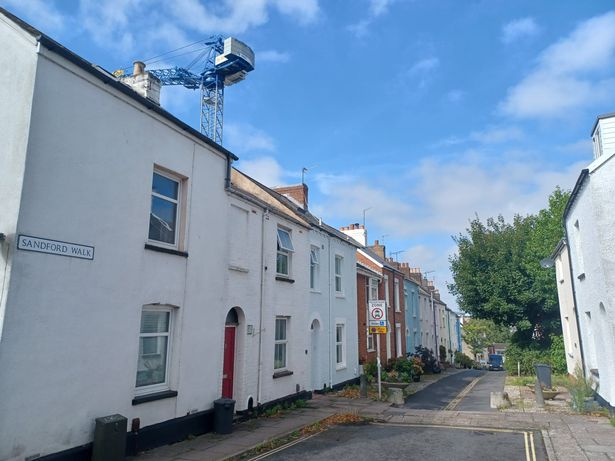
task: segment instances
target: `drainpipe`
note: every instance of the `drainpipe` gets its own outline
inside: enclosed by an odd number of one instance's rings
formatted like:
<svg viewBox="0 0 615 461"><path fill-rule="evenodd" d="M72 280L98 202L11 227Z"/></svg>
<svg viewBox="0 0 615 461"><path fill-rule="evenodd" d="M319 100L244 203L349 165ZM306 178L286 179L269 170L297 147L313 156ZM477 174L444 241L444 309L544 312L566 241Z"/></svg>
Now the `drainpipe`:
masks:
<svg viewBox="0 0 615 461"><path fill-rule="evenodd" d="M260 264L261 268L260 273L260 288L259 311L259 321L258 330L259 334L258 345L258 360L257 383L257 405L261 405L261 388L262 358L262 337L263 327L262 329L263 313L264 287L265 272L264 257L265 224L265 220L268 216L269 210L265 208L263 211L261 218L261 259Z"/></svg>
<svg viewBox="0 0 615 461"><path fill-rule="evenodd" d="M329 321L328 336L329 368L329 387L332 387L332 370L333 366L332 357L332 317L331 313L332 297L333 296L332 289L333 289L331 281L331 245L329 237L327 240L328 256L328 291L329 295L328 306L328 313Z"/></svg>
<svg viewBox="0 0 615 461"><path fill-rule="evenodd" d="M225 190L229 190L231 186L231 169L232 159L231 157L227 155L226 167L225 180Z"/></svg>
<svg viewBox="0 0 615 461"><path fill-rule="evenodd" d="M433 297L433 290L430 290L430 297L431 307L433 312L434 324L434 332L435 348L434 352L439 362L439 351L438 334L437 329L438 329L436 312L435 309Z"/></svg>

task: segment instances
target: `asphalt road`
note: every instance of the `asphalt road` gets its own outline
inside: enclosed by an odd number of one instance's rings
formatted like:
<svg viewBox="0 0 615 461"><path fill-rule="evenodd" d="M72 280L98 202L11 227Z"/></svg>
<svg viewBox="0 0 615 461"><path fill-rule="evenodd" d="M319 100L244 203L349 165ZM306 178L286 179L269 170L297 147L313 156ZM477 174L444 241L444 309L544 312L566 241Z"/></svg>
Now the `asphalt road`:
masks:
<svg viewBox="0 0 615 461"><path fill-rule="evenodd" d="M472 389L470 393L466 396L456 405L455 410L464 411L497 411L499 410L490 408L490 392L502 392L504 387L506 372L502 371L487 371Z"/></svg>
<svg viewBox="0 0 615 461"><path fill-rule="evenodd" d="M443 378L420 391L408 397L404 406L407 408L418 409L438 410L446 408L458 395L462 390L476 379L484 376L488 372L481 370L465 370L458 373ZM487 394L487 409L489 406L489 394ZM478 408L475 410L479 411L485 408Z"/></svg>
<svg viewBox="0 0 615 461"><path fill-rule="evenodd" d="M462 461L486 460L511 461L532 460L531 451L529 459L526 453L526 434L519 432L463 429L421 426L370 425L338 426L277 452L256 458L271 461L340 460L365 461L397 460ZM533 433L533 437L535 449L536 461L546 461L540 433ZM529 441L527 447L531 450Z"/></svg>

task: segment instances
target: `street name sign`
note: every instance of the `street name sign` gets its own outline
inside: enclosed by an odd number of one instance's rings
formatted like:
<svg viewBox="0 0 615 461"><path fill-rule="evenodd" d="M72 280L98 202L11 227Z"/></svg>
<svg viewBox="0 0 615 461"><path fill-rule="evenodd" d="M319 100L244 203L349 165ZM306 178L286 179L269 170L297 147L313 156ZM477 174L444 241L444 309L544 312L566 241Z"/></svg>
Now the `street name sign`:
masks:
<svg viewBox="0 0 615 461"><path fill-rule="evenodd" d="M17 248L21 250L37 252L82 259L93 260L94 258L94 246L89 246L66 242L23 235L18 236Z"/></svg>

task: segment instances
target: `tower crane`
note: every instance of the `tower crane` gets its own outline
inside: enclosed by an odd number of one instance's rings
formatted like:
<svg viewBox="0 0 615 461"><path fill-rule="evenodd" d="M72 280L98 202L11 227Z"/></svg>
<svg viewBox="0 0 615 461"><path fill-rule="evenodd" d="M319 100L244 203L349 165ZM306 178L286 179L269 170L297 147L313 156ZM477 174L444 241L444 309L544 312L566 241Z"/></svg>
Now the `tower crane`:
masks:
<svg viewBox="0 0 615 461"><path fill-rule="evenodd" d="M218 34L203 42L204 48L193 61L185 67L177 67L148 70L149 74L159 80L161 86L180 85L193 90L200 90L200 132L218 144L222 144L223 126L224 88L230 86L243 80L249 72L254 69L255 61L254 53L251 48L244 43L233 37L224 38ZM132 74L119 71L114 74L123 81L137 74L134 70ZM145 65L140 62L135 62L135 70L140 65L142 71ZM199 67L197 72L192 70Z"/></svg>

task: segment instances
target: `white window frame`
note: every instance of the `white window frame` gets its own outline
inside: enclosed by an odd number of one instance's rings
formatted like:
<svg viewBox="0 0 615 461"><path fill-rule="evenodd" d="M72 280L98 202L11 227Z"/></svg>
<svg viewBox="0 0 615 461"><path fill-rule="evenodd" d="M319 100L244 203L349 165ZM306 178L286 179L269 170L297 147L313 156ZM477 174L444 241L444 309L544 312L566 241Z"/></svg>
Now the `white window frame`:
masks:
<svg viewBox="0 0 615 461"><path fill-rule="evenodd" d="M341 320L336 320L335 339L336 370L338 370L346 368L346 337L345 322ZM338 347L341 352L341 361L338 361ZM340 330L341 332L341 338L337 335Z"/></svg>
<svg viewBox="0 0 615 461"><path fill-rule="evenodd" d="M401 323L395 323L395 337L396 347L397 357L402 357L403 355L402 332Z"/></svg>
<svg viewBox="0 0 615 461"><path fill-rule="evenodd" d="M310 251L310 290L318 292L319 288L320 260L320 248L317 246L311 246Z"/></svg>
<svg viewBox="0 0 615 461"><path fill-rule="evenodd" d="M367 350L368 352L372 352L375 351L375 339L373 334L369 332L369 328L367 328Z"/></svg>
<svg viewBox="0 0 615 461"><path fill-rule="evenodd" d="M274 324L274 372L279 372L288 370L289 357L288 352L289 323L289 317L281 316L276 316ZM276 368L275 359L276 361L275 354L276 346L284 344L284 366ZM285 330L284 328L285 335L285 339L277 339L275 335L277 331L276 325L278 321L285 321Z"/></svg>
<svg viewBox="0 0 615 461"><path fill-rule="evenodd" d="M398 278L394 278L394 296L395 308L395 312L401 312L400 305L400 285L399 280Z"/></svg>
<svg viewBox="0 0 615 461"><path fill-rule="evenodd" d="M343 284L343 265L344 259L342 255L336 254L334 258L334 288L337 295L344 295ZM339 273L338 270L338 260L339 262ZM339 289L337 288L339 283Z"/></svg>
<svg viewBox="0 0 615 461"><path fill-rule="evenodd" d="M289 229L281 227L277 227L276 235L277 237L276 269L276 275L284 277L290 277L292 273L292 253L294 253L294 247L292 241L292 231ZM287 273L281 272L278 271L278 257L282 255L287 258ZM287 245L283 240L280 235L281 232L286 234L288 236L290 245Z"/></svg>
<svg viewBox="0 0 615 461"><path fill-rule="evenodd" d="M176 206L175 221L175 226L174 241L172 244L159 240L153 239L149 237L149 220L148 223L148 232L147 241L153 245L176 249L180 249L181 234L183 226L182 205L182 196L184 189L184 184L185 178L167 171L159 167L154 167L152 175L152 185L150 195L151 198L155 197L166 201L172 203ZM157 174L178 184L177 195L177 199L174 199L165 195L153 191L153 182L154 174ZM152 200L150 200L150 210L149 214L151 220L152 210Z"/></svg>
<svg viewBox="0 0 615 461"><path fill-rule="evenodd" d="M165 370L165 382L141 386L136 386L136 373L135 376L135 396L145 395L170 389L170 376L172 355L173 333L175 309L170 306L157 306L147 305L142 307L139 319L139 328L138 341L141 342L141 338L148 337L167 337L167 344ZM169 313L169 323L167 332L147 333L141 333L141 325L142 317L144 312L164 312ZM137 365L140 358L139 353L137 355ZM137 366L137 374L138 372L138 364Z"/></svg>
<svg viewBox="0 0 615 461"><path fill-rule="evenodd" d="M370 278L369 281L369 297L368 295L369 300L378 300L378 290L379 280L376 278Z"/></svg>

